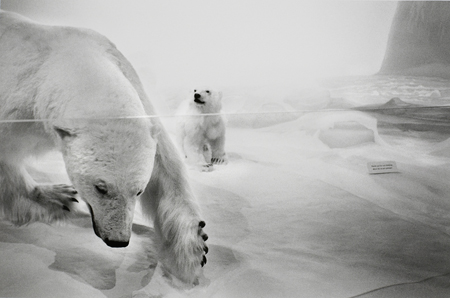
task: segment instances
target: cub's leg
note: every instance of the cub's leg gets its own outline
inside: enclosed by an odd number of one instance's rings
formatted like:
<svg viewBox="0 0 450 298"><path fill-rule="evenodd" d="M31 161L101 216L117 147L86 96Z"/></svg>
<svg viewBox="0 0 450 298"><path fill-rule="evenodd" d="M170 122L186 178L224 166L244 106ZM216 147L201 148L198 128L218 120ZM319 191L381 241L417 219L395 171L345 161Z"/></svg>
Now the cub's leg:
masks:
<svg viewBox="0 0 450 298"><path fill-rule="evenodd" d="M5 217L16 224L24 224L29 222L38 221L50 222L52 221L66 218L69 214L74 202L78 202L75 197L77 192L73 187L66 185L51 185L37 184L25 169L22 164L9 163L0 159L0 209Z"/></svg>
<svg viewBox="0 0 450 298"><path fill-rule="evenodd" d="M228 162L228 158L225 152L225 135L223 135L211 141L210 140L211 148L211 152L212 156L211 160L213 164L225 164Z"/></svg>
<svg viewBox="0 0 450 298"><path fill-rule="evenodd" d="M200 216L199 210L187 180L187 175L182 161L175 149L165 135L159 137L153 172L151 179L144 193L141 197L141 203L144 212L153 218L155 231L158 238L160 260L166 270L185 283L194 284L198 283L198 278L201 274L201 268L206 262L206 254L208 249L205 243L207 236L203 231L205 225Z"/></svg>
<svg viewBox="0 0 450 298"><path fill-rule="evenodd" d="M213 166L211 160L212 155L210 146L206 144L199 144L191 139L185 138L184 144L183 149L184 147L184 151L187 161L187 163L191 165L198 166L201 171L213 171Z"/></svg>
<svg viewBox="0 0 450 298"><path fill-rule="evenodd" d="M211 164L212 155L211 146L208 144L204 144L203 147L203 154L204 160L205 160L207 164Z"/></svg>

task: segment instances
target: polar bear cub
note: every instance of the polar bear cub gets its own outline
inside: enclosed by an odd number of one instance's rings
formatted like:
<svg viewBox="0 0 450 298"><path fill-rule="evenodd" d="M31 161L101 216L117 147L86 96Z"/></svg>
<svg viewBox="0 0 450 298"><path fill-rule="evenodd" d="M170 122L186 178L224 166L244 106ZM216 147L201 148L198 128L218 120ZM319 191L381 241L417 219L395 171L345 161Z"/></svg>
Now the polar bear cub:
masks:
<svg viewBox="0 0 450 298"><path fill-rule="evenodd" d="M213 164L226 164L228 160L225 150L225 135L226 129L224 117L220 113L222 106L222 93L208 88L194 89L180 108L183 115L180 119L178 126L178 140L188 164L199 167L203 171L209 171L213 170Z"/></svg>

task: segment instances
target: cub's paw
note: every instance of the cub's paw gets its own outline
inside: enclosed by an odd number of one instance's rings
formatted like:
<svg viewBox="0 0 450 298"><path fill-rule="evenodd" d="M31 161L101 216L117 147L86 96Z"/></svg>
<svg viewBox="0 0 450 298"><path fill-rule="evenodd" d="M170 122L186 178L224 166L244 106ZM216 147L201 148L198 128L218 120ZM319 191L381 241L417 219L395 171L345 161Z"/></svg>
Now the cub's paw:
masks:
<svg viewBox="0 0 450 298"><path fill-rule="evenodd" d="M204 172L210 172L214 170L213 164L211 163L207 164L201 166L201 171Z"/></svg>
<svg viewBox="0 0 450 298"><path fill-rule="evenodd" d="M74 203L78 203L78 200L76 199L77 191L71 186L63 184L59 184L55 185L40 185L36 186L32 194L33 199L40 204L44 206L48 206L52 208L60 208L65 211L70 212L71 209Z"/></svg>
<svg viewBox="0 0 450 298"><path fill-rule="evenodd" d="M213 157L211 160L212 164L216 164L220 165L223 164L227 164L228 162L228 160L226 156L222 156L224 157Z"/></svg>

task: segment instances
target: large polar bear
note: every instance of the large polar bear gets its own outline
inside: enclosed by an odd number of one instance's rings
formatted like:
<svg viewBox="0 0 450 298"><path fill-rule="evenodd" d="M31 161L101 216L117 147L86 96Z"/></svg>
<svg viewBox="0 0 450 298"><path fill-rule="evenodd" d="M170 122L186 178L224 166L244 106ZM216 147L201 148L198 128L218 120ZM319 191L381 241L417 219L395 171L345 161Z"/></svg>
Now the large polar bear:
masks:
<svg viewBox="0 0 450 298"><path fill-rule="evenodd" d="M180 108L180 119L177 130L178 136L178 141L187 160L188 164L200 167L201 171L211 171L213 168L213 164L222 164L227 163L227 156L225 150L225 137L226 129L225 122L222 115L220 114L222 105L222 93L208 88L195 89L182 104Z"/></svg>
<svg viewBox="0 0 450 298"><path fill-rule="evenodd" d="M108 245L114 247L123 247L128 245L130 237L135 204L138 198L142 200L143 211L153 218L155 230L160 244L160 259L165 269L183 281L189 283L195 283L206 260L206 235L202 229L204 225L186 177L183 162L161 125L159 119L151 116L156 114L132 66L108 39L92 31L66 27L46 26L34 23L17 14L0 11L0 209L4 217L16 223L21 224L38 220L49 221L66 218L76 199L76 192L86 202L90 210L95 233ZM74 186L37 184L25 170L24 161L27 157L40 155L55 148L62 151L68 175Z"/></svg>

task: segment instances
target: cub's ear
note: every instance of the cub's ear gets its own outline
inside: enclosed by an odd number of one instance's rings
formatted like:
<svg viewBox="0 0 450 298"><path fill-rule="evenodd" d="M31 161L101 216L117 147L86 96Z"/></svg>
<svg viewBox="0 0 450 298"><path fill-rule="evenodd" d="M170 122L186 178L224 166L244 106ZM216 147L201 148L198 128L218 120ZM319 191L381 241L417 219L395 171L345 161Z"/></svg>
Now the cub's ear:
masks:
<svg viewBox="0 0 450 298"><path fill-rule="evenodd" d="M64 140L66 138L72 137L76 136L76 133L72 130L67 128L63 128L56 126L53 127L56 132L60 137L60 138Z"/></svg>

